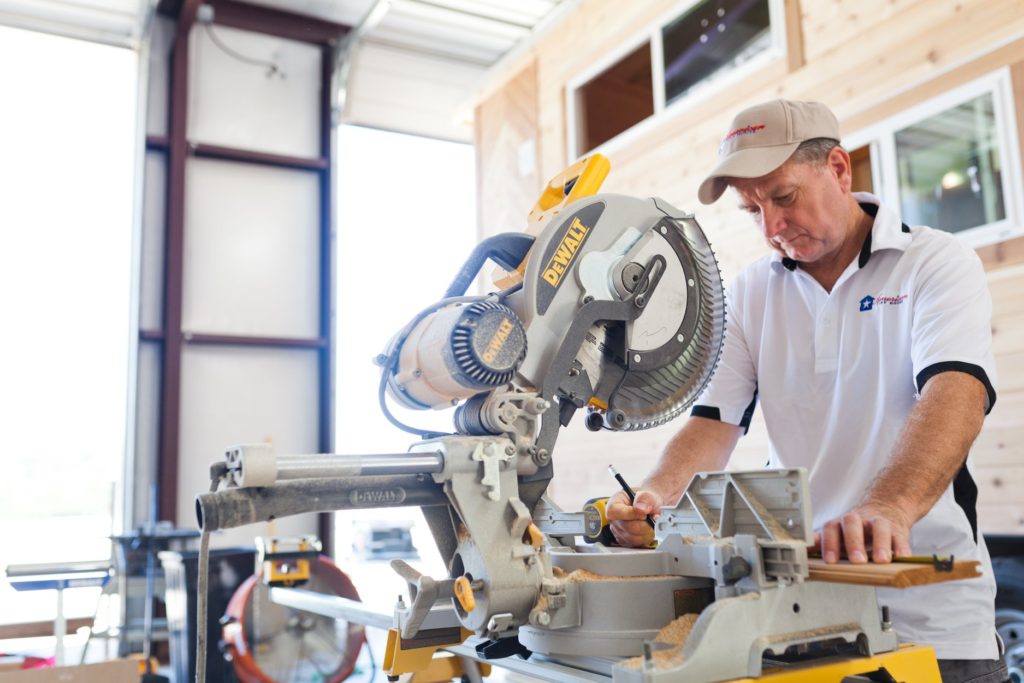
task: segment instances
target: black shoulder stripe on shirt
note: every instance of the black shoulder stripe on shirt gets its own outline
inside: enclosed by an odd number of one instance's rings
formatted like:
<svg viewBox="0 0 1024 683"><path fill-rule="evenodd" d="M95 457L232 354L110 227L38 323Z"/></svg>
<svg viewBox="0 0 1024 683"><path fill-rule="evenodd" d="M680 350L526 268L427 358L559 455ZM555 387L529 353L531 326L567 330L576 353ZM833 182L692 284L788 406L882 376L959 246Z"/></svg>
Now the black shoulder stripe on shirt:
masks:
<svg viewBox="0 0 1024 683"><path fill-rule="evenodd" d="M721 413L718 407L702 405L694 405L691 410L690 417L700 417L717 421L722 422ZM744 435L748 433L753 414L756 407L757 397L757 390L755 389L754 395L750 403L745 409L741 417L739 425L744 431Z"/></svg>
<svg viewBox="0 0 1024 683"><path fill-rule="evenodd" d="M929 379L944 372L954 371L966 373L978 379L985 387L988 398L988 407L986 411L986 416L996 404L997 395L984 369L975 364L957 361L948 361L936 363L925 368L919 372L916 378L916 383L919 394Z"/></svg>
<svg viewBox="0 0 1024 683"><path fill-rule="evenodd" d="M720 409L716 407L701 405L694 405L691 411L691 416L700 417L717 421L722 421L721 418Z"/></svg>
<svg viewBox="0 0 1024 683"><path fill-rule="evenodd" d="M973 539L977 543L978 535L976 506L978 495L978 488L965 464L961 466L952 484L955 502L964 512L971 527Z"/></svg>

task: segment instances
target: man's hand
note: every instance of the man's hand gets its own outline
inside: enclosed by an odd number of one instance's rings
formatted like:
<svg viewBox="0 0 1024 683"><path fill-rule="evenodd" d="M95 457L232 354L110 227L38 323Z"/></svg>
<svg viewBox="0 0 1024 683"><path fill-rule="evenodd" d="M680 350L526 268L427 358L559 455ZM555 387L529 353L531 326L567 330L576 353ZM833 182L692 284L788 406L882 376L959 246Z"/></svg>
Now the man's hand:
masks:
<svg viewBox="0 0 1024 683"><path fill-rule="evenodd" d="M889 563L896 557L912 555L909 542L911 522L909 516L894 506L868 502L860 505L839 518L827 522L814 540L819 546L826 564L839 561L842 548L851 563L859 564L868 562L868 546L871 551L871 560L876 563Z"/></svg>
<svg viewBox="0 0 1024 683"><path fill-rule="evenodd" d="M654 539L653 529L646 523L646 515L657 517L663 504L662 498L657 494L648 490L637 491L634 503L630 504L628 497L623 491L619 491L609 498L606 508L606 516L611 523L610 528L618 543L625 547L648 547Z"/></svg>

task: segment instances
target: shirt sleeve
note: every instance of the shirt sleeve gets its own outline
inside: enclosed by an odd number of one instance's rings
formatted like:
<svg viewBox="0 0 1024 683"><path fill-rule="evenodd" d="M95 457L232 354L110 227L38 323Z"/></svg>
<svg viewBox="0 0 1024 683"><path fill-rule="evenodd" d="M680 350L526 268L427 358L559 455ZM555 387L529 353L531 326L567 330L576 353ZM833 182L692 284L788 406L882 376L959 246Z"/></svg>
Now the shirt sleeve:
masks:
<svg viewBox="0 0 1024 683"><path fill-rule="evenodd" d="M741 427L747 432L756 406L757 396L756 369L746 339L744 327L743 308L744 302L742 278L739 278L727 292L726 303L726 322L723 349L716 369L710 381L692 408L691 415L721 421Z"/></svg>
<svg viewBox="0 0 1024 683"><path fill-rule="evenodd" d="M987 396L985 413L990 412L996 401L995 370L991 338L992 303L985 273L979 258L971 248L951 236L944 243L942 249L927 255L923 260L914 291L912 334L912 361L917 389L920 393L929 379L942 372L955 371L967 373L977 378L985 387Z"/></svg>

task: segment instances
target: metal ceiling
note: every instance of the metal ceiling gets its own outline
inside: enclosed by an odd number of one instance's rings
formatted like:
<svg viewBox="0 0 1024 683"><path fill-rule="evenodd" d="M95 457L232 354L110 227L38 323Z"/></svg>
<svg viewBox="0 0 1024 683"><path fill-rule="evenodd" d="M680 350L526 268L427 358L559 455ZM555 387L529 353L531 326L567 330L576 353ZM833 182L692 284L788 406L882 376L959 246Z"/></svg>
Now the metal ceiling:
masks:
<svg viewBox="0 0 1024 683"><path fill-rule="evenodd" d="M361 34L352 55L345 121L417 134L467 141L471 140L471 105L490 69L516 46L526 42L575 0L239 0L247 3L355 27L374 10L375 20ZM0 24L135 48L141 43L158 0L0 0Z"/></svg>
<svg viewBox="0 0 1024 683"><path fill-rule="evenodd" d="M0 0L0 25L38 31L110 44L133 47L137 46L143 34L146 21L157 0Z"/></svg>
<svg viewBox="0 0 1024 683"><path fill-rule="evenodd" d="M529 36L533 28L552 12L562 0L390 0L382 19L364 38L364 42L381 46L422 52L488 68L515 45ZM378 0L246 0L251 3L311 16L341 24L356 25L378 4Z"/></svg>

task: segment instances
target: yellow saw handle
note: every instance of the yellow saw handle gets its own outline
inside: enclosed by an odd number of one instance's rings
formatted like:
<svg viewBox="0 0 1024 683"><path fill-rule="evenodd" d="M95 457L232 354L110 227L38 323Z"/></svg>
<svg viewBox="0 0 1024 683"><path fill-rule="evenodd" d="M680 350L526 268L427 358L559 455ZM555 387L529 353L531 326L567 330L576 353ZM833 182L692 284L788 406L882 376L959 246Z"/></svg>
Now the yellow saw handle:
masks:
<svg viewBox="0 0 1024 683"><path fill-rule="evenodd" d="M596 194L610 171L610 162L603 155L595 153L572 164L550 180L545 186L540 196L528 215L526 233L536 236L544 226L566 206L580 199ZM497 267L492 276L493 283L502 290L522 283L530 252L515 269L511 272Z"/></svg>
<svg viewBox="0 0 1024 683"><path fill-rule="evenodd" d="M538 224L544 224L568 204L597 193L610 170L610 162L602 155L596 153L579 160L562 171L548 182L528 216L528 230Z"/></svg>

